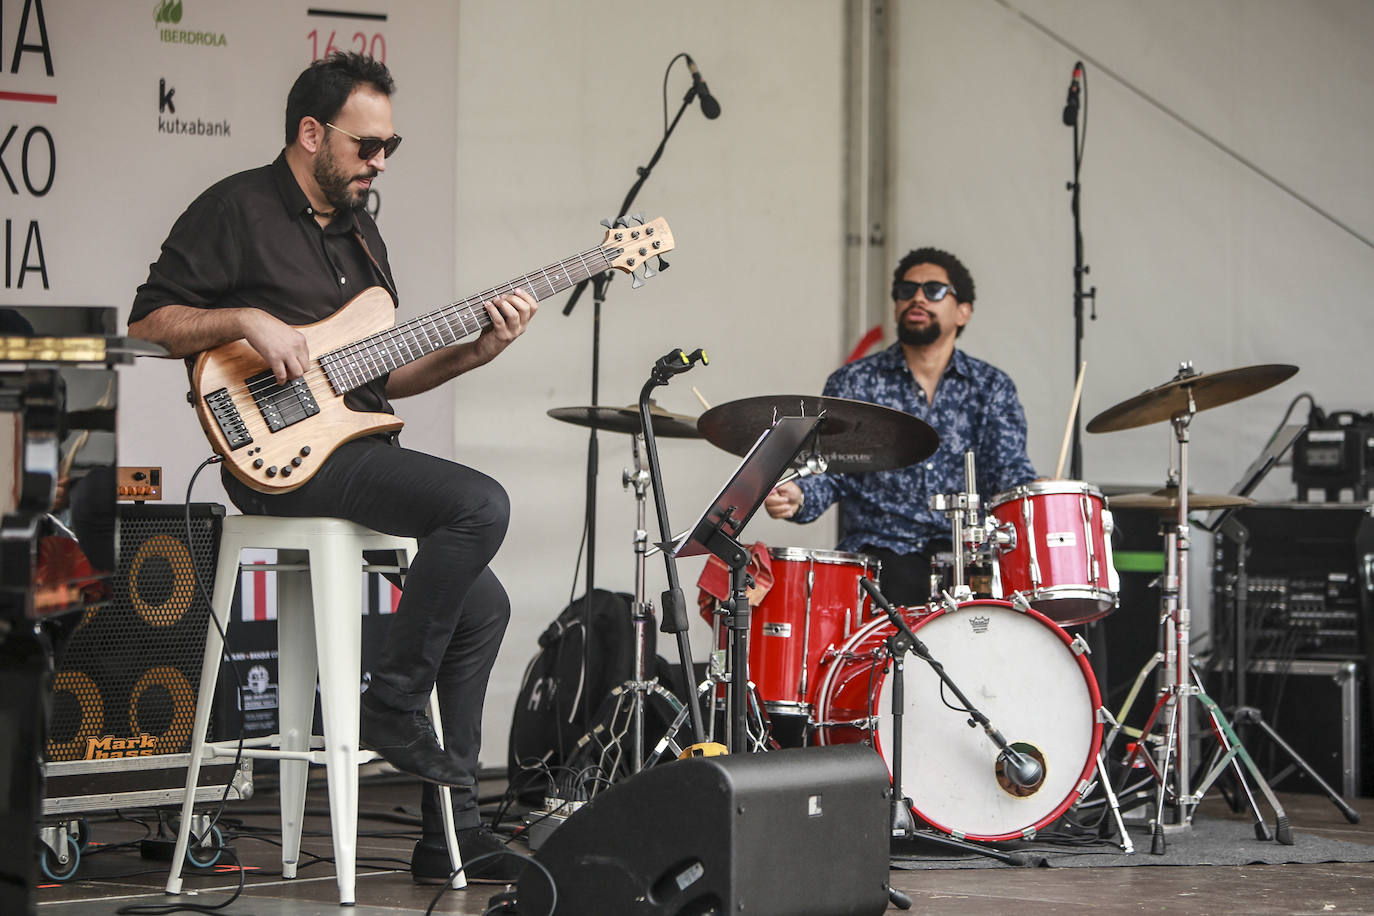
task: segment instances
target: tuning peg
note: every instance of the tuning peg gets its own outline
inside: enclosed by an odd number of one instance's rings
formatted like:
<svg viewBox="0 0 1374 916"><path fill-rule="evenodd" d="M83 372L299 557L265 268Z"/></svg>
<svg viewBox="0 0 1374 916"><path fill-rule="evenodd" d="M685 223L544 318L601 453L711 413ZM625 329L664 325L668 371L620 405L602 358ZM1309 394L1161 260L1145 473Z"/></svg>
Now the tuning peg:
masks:
<svg viewBox="0 0 1374 916"><path fill-rule="evenodd" d="M644 215L642 211L632 215L632 217L638 224L643 225L645 221Z"/></svg>
<svg viewBox="0 0 1374 916"><path fill-rule="evenodd" d="M646 280L657 276L657 272L648 261L645 261L643 265L643 276Z"/></svg>
<svg viewBox="0 0 1374 916"><path fill-rule="evenodd" d="M615 222L617 227L625 228L629 228L629 216L620 216Z"/></svg>
<svg viewBox="0 0 1374 916"><path fill-rule="evenodd" d="M658 256L654 259L657 261L657 268L659 272L666 271L670 265L662 256Z"/></svg>
<svg viewBox="0 0 1374 916"><path fill-rule="evenodd" d="M639 271L635 271L631 273L632 279L632 289L636 289L644 285L644 281L641 276Z"/></svg>
<svg viewBox="0 0 1374 916"><path fill-rule="evenodd" d="M604 227L609 230L616 228L614 224L610 218L605 218L600 221L600 225Z"/></svg>

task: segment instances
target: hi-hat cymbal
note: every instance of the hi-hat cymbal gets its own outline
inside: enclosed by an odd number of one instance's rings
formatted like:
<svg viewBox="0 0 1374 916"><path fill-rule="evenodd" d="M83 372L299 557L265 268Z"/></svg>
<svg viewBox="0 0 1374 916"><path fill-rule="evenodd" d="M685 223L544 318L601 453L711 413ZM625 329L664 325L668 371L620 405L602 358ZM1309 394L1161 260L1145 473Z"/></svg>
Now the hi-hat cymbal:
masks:
<svg viewBox="0 0 1374 916"><path fill-rule="evenodd" d="M818 426L817 452L825 459L828 471L854 473L900 468L921 460L934 453L940 443L938 433L922 420L905 412L866 402L841 398L797 395L780 395L747 398L718 405L704 412L696 422L701 434L713 444L735 455L746 455L763 432L782 416L823 416Z"/></svg>
<svg viewBox="0 0 1374 916"><path fill-rule="evenodd" d="M624 407L584 406L553 408L547 411L548 415L556 419L577 425L615 432L638 434L642 429L638 407L633 405ZM674 438L701 438L695 418L666 411L651 402L650 413L655 437Z"/></svg>
<svg viewBox="0 0 1374 916"><path fill-rule="evenodd" d="M1168 382L1117 404L1100 413L1087 424L1086 428L1089 433L1116 431L1169 420L1175 415L1189 411L1191 393L1192 410L1199 411L1231 402L1259 392L1285 381L1298 371L1298 367L1285 364L1262 364L1204 374L1181 375Z"/></svg>
<svg viewBox="0 0 1374 916"><path fill-rule="evenodd" d="M1151 492L1131 493L1108 497L1108 503L1114 509L1137 509L1164 512L1178 512L1178 487L1166 487ZM1188 505L1190 509L1205 511L1253 505L1256 501L1247 497L1227 494L1215 494L1195 493L1190 491L1188 495Z"/></svg>

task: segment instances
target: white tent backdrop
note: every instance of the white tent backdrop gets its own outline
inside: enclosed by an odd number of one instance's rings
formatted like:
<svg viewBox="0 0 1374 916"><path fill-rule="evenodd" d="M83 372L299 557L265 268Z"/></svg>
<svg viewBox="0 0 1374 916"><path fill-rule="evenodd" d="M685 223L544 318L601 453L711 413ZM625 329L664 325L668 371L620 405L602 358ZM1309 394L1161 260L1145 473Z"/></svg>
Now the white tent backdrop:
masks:
<svg viewBox="0 0 1374 916"><path fill-rule="evenodd" d="M665 409L698 414L694 384L712 404L761 394L814 393L855 341L842 327L845 250L845 5L833 0L706 0L683 7L484 0L358 4L371 18L322 18L303 2L182 0L180 23L159 22L143 0L95 4L36 0L0 5L0 108L17 131L0 157L17 184L6 196L2 304L128 304L174 217L197 192L226 173L268 162L280 148L284 94L294 74L327 45L382 47L398 81L394 120L407 142L380 183L382 225L399 279L403 316L416 315L592 245L663 133L663 69L677 51L691 52L724 110L714 122L687 111L636 205L649 216L666 216L678 241L670 270L638 291L618 277L601 312L601 403L633 403L654 359L675 347L706 347L712 361L657 392ZM1300 365L1298 378L1250 399L1200 414L1192 426L1195 488L1224 491L1258 451L1292 397L1307 390L1327 409L1370 410L1369 322L1361 297L1374 279L1374 181L1364 163L1371 144L1374 6L1353 0L1292 3L1245 0L913 0L886 4L891 18L890 215L886 236L893 257L921 243L950 248L966 260L979 284L975 318L960 344L1012 373L1028 410L1031 458L1044 474L1053 469L1072 387L1070 133L1058 120L1073 61L1085 60L1089 83L1082 220L1099 320L1086 324L1084 418L1171 377L1184 358L1206 372L1271 361ZM517 683L537 635L571 595L582 521L587 432L546 417L548 408L589 403L593 305L588 296L565 318L563 295L547 302L526 337L488 368L399 407L407 442L493 473L512 493L511 533L494 566L511 594L515 613L488 699L485 763L501 762ZM168 501L178 501L206 447L189 408L180 364L147 360L122 373L120 463L164 466ZM633 501L619 481L631 457L628 436L600 434L597 584L631 589ZM1162 484L1170 432L1157 426L1085 439L1084 476L1093 483ZM671 520L685 527L737 463L702 440L661 441ZM759 519L745 533L775 545L832 547L831 516L807 527ZM24 7L42 7L54 70L33 50L8 67L18 44L39 42L36 19L19 34ZM229 136L159 132L158 118L229 124ZM41 190L48 156L40 126L53 138L53 187L36 195L17 169L28 135L32 185ZM40 229L48 277L21 269L30 223ZM674 114L689 80L680 61L669 74L668 115ZM223 500L218 482L201 477L195 500ZM649 597L665 587L662 564L650 565ZM1282 469L1265 489L1273 496L1292 492ZM699 562L680 570L691 604ZM176 112L152 108L170 87ZM700 656L707 636L698 620L692 638Z"/></svg>

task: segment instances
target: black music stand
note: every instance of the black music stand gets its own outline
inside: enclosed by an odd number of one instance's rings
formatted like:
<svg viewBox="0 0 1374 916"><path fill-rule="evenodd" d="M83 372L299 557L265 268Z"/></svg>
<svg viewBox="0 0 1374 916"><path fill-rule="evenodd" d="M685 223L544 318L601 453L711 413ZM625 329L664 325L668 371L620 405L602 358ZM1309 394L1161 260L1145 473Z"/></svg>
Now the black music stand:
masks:
<svg viewBox="0 0 1374 916"><path fill-rule="evenodd" d="M739 534L787 470L808 439L814 435L821 416L806 417L783 417L763 433L718 495L714 498L688 535L675 545L667 545L675 558L712 554L724 562L731 572L731 599L725 603L728 610L725 622L730 633L727 735L727 745L731 753L747 752L748 637L750 625L750 609L747 596L748 577L745 571L749 557L748 551L738 540Z"/></svg>

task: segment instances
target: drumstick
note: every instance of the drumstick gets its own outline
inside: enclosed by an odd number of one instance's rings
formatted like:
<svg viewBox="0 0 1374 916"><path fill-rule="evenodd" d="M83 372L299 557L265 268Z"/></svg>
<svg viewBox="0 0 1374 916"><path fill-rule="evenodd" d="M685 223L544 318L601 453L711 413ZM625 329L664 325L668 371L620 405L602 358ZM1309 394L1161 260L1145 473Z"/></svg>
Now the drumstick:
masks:
<svg viewBox="0 0 1374 916"><path fill-rule="evenodd" d="M704 410L710 410L711 406L697 388L696 386L691 386L691 390L701 404Z"/></svg>
<svg viewBox="0 0 1374 916"><path fill-rule="evenodd" d="M1080 365L1064 435L1053 478L1060 480L1075 418L1079 405L1087 361L1083 361Z"/></svg>

